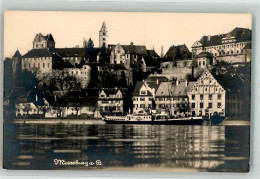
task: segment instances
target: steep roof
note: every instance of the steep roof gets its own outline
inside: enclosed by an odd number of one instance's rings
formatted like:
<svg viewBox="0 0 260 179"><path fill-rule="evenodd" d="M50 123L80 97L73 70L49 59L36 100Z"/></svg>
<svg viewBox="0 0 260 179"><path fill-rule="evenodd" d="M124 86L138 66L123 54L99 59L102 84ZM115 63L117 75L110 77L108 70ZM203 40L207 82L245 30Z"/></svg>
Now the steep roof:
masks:
<svg viewBox="0 0 260 179"><path fill-rule="evenodd" d="M92 106L94 107L97 102L97 97L62 97L57 100L57 102L55 102L53 106L56 107L92 107Z"/></svg>
<svg viewBox="0 0 260 179"><path fill-rule="evenodd" d="M186 59L190 59L192 55L191 53L185 44L181 45L175 46L174 45L170 47L165 55L165 58L168 59L175 60Z"/></svg>
<svg viewBox="0 0 260 179"><path fill-rule="evenodd" d="M159 55L154 51L156 50L146 50L148 56L159 57Z"/></svg>
<svg viewBox="0 0 260 179"><path fill-rule="evenodd" d="M59 56L64 57L84 57L86 54L86 49L84 48L56 48L56 52Z"/></svg>
<svg viewBox="0 0 260 179"><path fill-rule="evenodd" d="M19 51L17 50L13 56L12 58L16 57L21 58L21 55Z"/></svg>
<svg viewBox="0 0 260 179"><path fill-rule="evenodd" d="M235 94L239 93L243 93L246 87L242 80L241 79L238 75L232 75L228 74L222 75L224 74L218 75L211 73L213 76L218 82L226 91L228 93L235 93Z"/></svg>
<svg viewBox="0 0 260 179"><path fill-rule="evenodd" d="M245 28L236 27L236 28L232 30L229 34L232 36L236 36L235 37L237 41L237 42L250 41L251 41L251 38L252 30Z"/></svg>
<svg viewBox="0 0 260 179"><path fill-rule="evenodd" d="M43 57L51 57L55 54L53 54L48 50L50 49L44 48L42 49L33 49L28 52L24 55L23 54L22 58L28 58Z"/></svg>
<svg viewBox="0 0 260 179"><path fill-rule="evenodd" d="M47 41L54 41L54 39L52 35L53 34L49 34L45 35L45 36L40 33L38 35L37 33L34 39L34 41L38 41L37 40L42 38L46 40Z"/></svg>
<svg viewBox="0 0 260 179"><path fill-rule="evenodd" d="M147 55L146 50L146 46L142 45L120 45L125 51L125 53L131 54L146 55ZM112 49L116 47L117 45L110 44L107 46Z"/></svg>
<svg viewBox="0 0 260 179"><path fill-rule="evenodd" d="M251 41L251 36L252 30L246 28L242 28L236 27L230 32L226 34L222 34L210 36L203 36L199 41L202 45L203 46L207 47L208 46L221 45L222 43L222 39L224 38L235 37L236 41L239 42L247 41Z"/></svg>
<svg viewBox="0 0 260 179"><path fill-rule="evenodd" d="M16 103L28 103L32 102L33 103L37 106L42 106L46 104L46 102L48 102L44 97L45 95L40 91L35 90L31 90L22 95L18 98L17 97ZM36 96L37 94L37 98L36 100Z"/></svg>
<svg viewBox="0 0 260 179"><path fill-rule="evenodd" d="M140 90L144 84L145 85L146 85L150 88L155 89L155 93L157 91L160 84L160 83L155 82L157 81L143 81L145 82L141 81L137 81L134 91L134 95L139 95Z"/></svg>
<svg viewBox="0 0 260 179"><path fill-rule="evenodd" d="M179 82L179 83L177 86L176 83L170 82L161 82L159 87L156 93L156 96L164 96L168 97L175 96L186 96L187 94L188 86L187 88L185 82Z"/></svg>

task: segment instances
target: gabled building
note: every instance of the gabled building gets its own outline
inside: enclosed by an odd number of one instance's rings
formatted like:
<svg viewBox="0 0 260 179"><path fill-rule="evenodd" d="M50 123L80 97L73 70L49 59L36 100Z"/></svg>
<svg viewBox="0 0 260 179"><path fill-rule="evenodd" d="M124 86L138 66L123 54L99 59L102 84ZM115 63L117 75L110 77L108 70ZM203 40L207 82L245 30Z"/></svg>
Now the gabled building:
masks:
<svg viewBox="0 0 260 179"><path fill-rule="evenodd" d="M53 34L49 34L45 35L45 36L40 33L38 35L37 33L33 41L33 49L44 49L42 48L54 49L55 47L55 41L52 35Z"/></svg>
<svg viewBox="0 0 260 179"><path fill-rule="evenodd" d="M148 111L154 109L155 109L155 95L160 85L160 84L159 80L155 81L137 81L134 91L133 96L133 111L134 113L142 110Z"/></svg>
<svg viewBox="0 0 260 179"><path fill-rule="evenodd" d="M184 45L180 45L174 46L174 45L170 47L169 48L164 57L166 60L167 61L176 61L180 60L191 59L192 55L188 48L187 48L186 44L182 44Z"/></svg>
<svg viewBox="0 0 260 179"><path fill-rule="evenodd" d="M181 117L188 116L190 113L188 95L188 90L194 83L195 82L181 81L177 80L176 82L161 82L159 87L155 95L156 110L160 113L161 112L168 114L169 116L176 117Z"/></svg>
<svg viewBox="0 0 260 179"><path fill-rule="evenodd" d="M208 52L212 54L214 58L219 59L221 59L232 63L233 62L240 62L244 63L249 61L252 59L245 59L245 55L244 57L242 50L248 45L246 44L251 44L251 42L252 30L246 28L242 28L236 27L230 32L226 34L212 35L204 36L199 40L195 42L192 46L192 54L194 58L199 54L202 52ZM225 57L230 57L228 58L223 58Z"/></svg>
<svg viewBox="0 0 260 179"><path fill-rule="evenodd" d="M214 115L225 116L225 109L226 105L225 101L226 97L226 91L222 85L217 80L209 71L205 71L192 87L189 89L188 94L190 105L192 116L205 116L207 115L212 116Z"/></svg>
<svg viewBox="0 0 260 179"><path fill-rule="evenodd" d="M16 117L45 117L45 114L49 105L49 103L42 92L39 92L35 90L30 90L18 98L17 99L15 103L15 109Z"/></svg>
<svg viewBox="0 0 260 179"><path fill-rule="evenodd" d="M100 90L100 91L98 99L98 108L101 115L102 116L106 114L122 115L124 112L124 111L126 112L124 101L124 100L126 96L126 89L122 89L113 88L109 89L104 89Z"/></svg>
<svg viewBox="0 0 260 179"><path fill-rule="evenodd" d="M138 60L138 57L141 57L146 55L146 47L141 45L132 45L134 44L126 45L122 45L118 44L116 45L108 45L108 49L109 48L111 52L110 57L110 63L113 64L121 64L125 65L126 69L129 70L131 66L131 65L135 64Z"/></svg>

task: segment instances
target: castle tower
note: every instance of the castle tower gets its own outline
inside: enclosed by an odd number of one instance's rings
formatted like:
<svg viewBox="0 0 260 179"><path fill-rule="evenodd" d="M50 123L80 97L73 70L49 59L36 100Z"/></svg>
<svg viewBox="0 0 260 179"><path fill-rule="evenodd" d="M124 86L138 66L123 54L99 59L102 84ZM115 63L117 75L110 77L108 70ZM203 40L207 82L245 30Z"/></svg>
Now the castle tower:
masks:
<svg viewBox="0 0 260 179"><path fill-rule="evenodd" d="M12 64L13 80L13 87L22 87L22 57L19 51L17 50L13 56L12 59Z"/></svg>
<svg viewBox="0 0 260 179"><path fill-rule="evenodd" d="M54 49L55 47L55 41L52 35L53 34L48 34L45 36L40 33L38 35L37 33L33 41L33 49L40 49L45 48Z"/></svg>
<svg viewBox="0 0 260 179"><path fill-rule="evenodd" d="M103 22L102 26L99 32L99 46L100 48L104 45L107 49L108 46L107 37L107 31L108 33L107 28L105 22Z"/></svg>

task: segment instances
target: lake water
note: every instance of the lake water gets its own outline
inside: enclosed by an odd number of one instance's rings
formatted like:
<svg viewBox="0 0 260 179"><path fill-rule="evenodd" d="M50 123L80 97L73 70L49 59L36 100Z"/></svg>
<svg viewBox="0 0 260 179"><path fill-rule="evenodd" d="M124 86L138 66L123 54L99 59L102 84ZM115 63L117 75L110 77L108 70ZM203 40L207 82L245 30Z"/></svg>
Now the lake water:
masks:
<svg viewBox="0 0 260 179"><path fill-rule="evenodd" d="M110 124L88 125L41 124L14 124L8 123L4 125L4 168L13 169L118 169L133 169L137 168L142 170L157 169L165 169L175 171L234 171L245 172L249 170L249 126L192 126L170 125L118 125Z"/></svg>

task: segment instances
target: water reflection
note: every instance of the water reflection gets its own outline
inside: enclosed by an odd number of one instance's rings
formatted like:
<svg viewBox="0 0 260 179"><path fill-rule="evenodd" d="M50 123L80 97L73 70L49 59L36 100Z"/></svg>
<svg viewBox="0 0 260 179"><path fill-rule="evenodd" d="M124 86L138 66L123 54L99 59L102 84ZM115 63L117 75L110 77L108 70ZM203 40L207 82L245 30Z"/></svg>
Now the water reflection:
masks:
<svg viewBox="0 0 260 179"><path fill-rule="evenodd" d="M74 168L77 169L82 168L105 167L142 167L144 168L155 167L195 169L213 171L248 171L249 142L249 127L213 126L185 126L163 125L80 125L18 124L4 124L4 168L39 169ZM67 161L90 161L102 160L102 166L57 166L53 163L54 159L63 159Z"/></svg>

